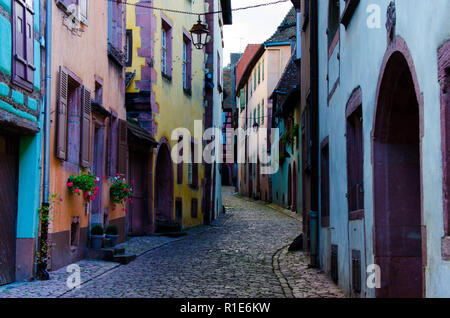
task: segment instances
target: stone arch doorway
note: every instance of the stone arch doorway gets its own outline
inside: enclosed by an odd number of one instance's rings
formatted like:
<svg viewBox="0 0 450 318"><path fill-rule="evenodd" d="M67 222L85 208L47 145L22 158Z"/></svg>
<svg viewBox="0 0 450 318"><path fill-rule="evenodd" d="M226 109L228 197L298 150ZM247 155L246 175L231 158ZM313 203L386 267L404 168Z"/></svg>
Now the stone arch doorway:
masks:
<svg viewBox="0 0 450 318"><path fill-rule="evenodd" d="M170 146L165 138L163 138L158 146L156 157L155 174L155 200L156 222L171 222L173 219L173 166L171 158Z"/></svg>
<svg viewBox="0 0 450 318"><path fill-rule="evenodd" d="M421 163L420 141L421 131L420 103L420 94L412 60L405 44L400 38L396 38L386 54L379 80L374 122L373 141L374 215L374 249L375 263L381 267L381 288L376 291L376 297L423 297L424 274L422 264L422 248L424 244L422 234Z"/></svg>

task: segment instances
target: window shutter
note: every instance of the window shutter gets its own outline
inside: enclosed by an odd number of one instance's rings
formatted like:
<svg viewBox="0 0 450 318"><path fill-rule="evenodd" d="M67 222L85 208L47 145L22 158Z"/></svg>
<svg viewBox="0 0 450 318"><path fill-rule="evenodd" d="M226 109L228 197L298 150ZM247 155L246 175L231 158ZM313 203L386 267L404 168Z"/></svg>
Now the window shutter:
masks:
<svg viewBox="0 0 450 318"><path fill-rule="evenodd" d="M125 120L119 119L119 132L119 136L118 141L119 145L118 150L118 173L123 176L125 177L127 176L128 156L127 134L127 123Z"/></svg>
<svg viewBox="0 0 450 318"><path fill-rule="evenodd" d="M117 169L117 160L118 138L118 120L116 115L112 114L110 118L109 130L108 137L108 164L107 162L108 168L108 172L109 176L115 176Z"/></svg>
<svg viewBox="0 0 450 318"><path fill-rule="evenodd" d="M81 146L80 144L81 149L80 156L81 166L87 168L90 164L90 139L91 117L91 94L90 90L83 86L82 91L82 101L81 124Z"/></svg>
<svg viewBox="0 0 450 318"><path fill-rule="evenodd" d="M25 39L26 37L26 49L27 71L27 75L26 80L31 83L34 81L34 73L35 69L34 62L34 26L33 17L34 13L27 8L26 13L26 34Z"/></svg>
<svg viewBox="0 0 450 318"><path fill-rule="evenodd" d="M59 96L57 114L57 125L56 148L56 155L58 159L67 160L67 115L68 93L68 75L66 71L60 66L59 77Z"/></svg>

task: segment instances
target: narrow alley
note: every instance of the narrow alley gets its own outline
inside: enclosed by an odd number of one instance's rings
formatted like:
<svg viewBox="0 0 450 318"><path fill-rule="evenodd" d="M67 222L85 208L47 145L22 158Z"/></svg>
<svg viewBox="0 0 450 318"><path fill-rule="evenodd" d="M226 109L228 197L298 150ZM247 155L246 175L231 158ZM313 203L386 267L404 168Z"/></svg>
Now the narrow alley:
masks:
<svg viewBox="0 0 450 318"><path fill-rule="evenodd" d="M342 293L329 279L326 275L315 269L307 269L307 260L302 252L287 252L288 246L301 230L301 222L292 216L288 216L266 205L235 196L231 187L224 187L223 196L226 211L213 226L204 227L188 234L180 239L173 239L164 245L150 249L128 265L118 266L110 269L109 264L105 273L87 281L82 274L80 288L69 291L65 288L65 281L69 275L64 268L55 272L52 280L24 283L0 288L0 297L15 297L19 294L23 297L118 297L122 298L157 297L204 297L225 298L260 297L264 298L305 297L343 297ZM89 261L92 266L99 261ZM56 284L59 279L62 284Z"/></svg>

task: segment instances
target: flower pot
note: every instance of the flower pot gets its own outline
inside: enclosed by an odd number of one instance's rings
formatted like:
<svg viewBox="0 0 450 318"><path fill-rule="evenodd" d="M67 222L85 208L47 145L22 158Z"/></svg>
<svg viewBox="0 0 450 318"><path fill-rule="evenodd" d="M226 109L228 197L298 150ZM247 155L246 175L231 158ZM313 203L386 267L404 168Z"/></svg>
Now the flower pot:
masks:
<svg viewBox="0 0 450 318"><path fill-rule="evenodd" d="M102 235L91 235L91 244L93 249L100 249L102 246L104 236Z"/></svg>
<svg viewBox="0 0 450 318"><path fill-rule="evenodd" d="M117 239L119 235L112 235L106 234L106 238L110 239L112 247L114 247L116 245L117 241Z"/></svg>

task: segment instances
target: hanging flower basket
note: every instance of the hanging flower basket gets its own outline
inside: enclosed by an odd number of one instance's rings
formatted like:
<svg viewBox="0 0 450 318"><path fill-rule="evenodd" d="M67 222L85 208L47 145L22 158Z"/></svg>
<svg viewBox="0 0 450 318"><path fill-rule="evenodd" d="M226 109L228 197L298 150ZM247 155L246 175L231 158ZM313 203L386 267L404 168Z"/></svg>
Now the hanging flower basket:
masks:
<svg viewBox="0 0 450 318"><path fill-rule="evenodd" d="M114 177L114 181L110 188L110 197L113 204L113 211L118 203L123 206L125 212L128 212L125 206L127 201L133 204L132 198L133 192L133 187L125 181L127 180L118 174ZM131 180L131 183L134 183L134 180Z"/></svg>
<svg viewBox="0 0 450 318"><path fill-rule="evenodd" d="M70 193L74 194L81 195L81 192L84 192L84 198L87 199L94 200L96 195L98 194L99 188L95 185L99 182L98 178L89 173L83 172L78 175L71 175L68 180L67 186Z"/></svg>

